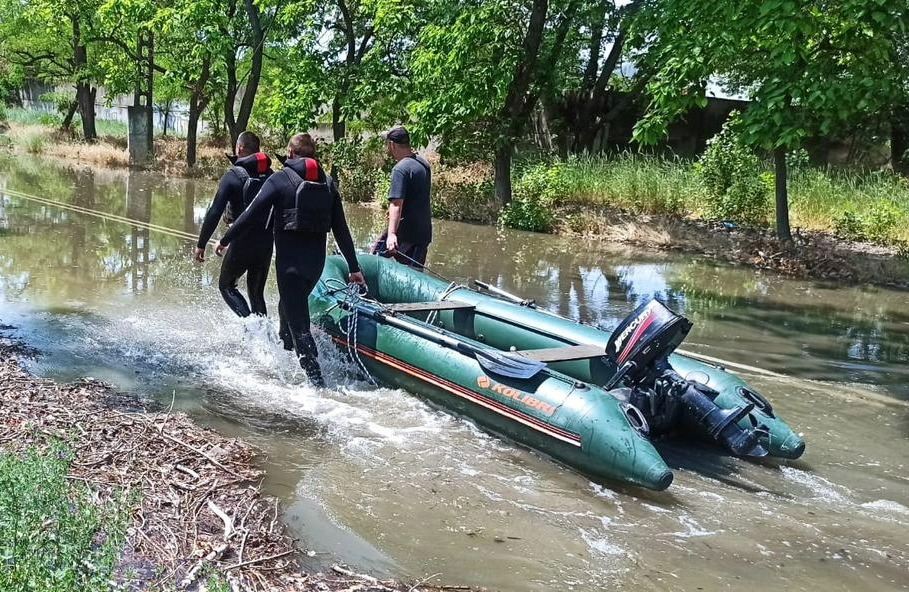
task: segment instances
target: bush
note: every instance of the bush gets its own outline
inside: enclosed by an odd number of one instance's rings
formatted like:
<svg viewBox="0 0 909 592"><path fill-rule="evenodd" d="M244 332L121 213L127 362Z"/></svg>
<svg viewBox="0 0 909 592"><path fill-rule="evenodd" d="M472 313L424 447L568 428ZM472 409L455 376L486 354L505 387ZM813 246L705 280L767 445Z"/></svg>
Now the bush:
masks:
<svg viewBox="0 0 909 592"><path fill-rule="evenodd" d="M537 232L551 232L555 222L553 210L561 191L564 164L558 162L553 164L542 163L532 166L525 170L514 186L512 200L502 211L499 216L499 226Z"/></svg>
<svg viewBox="0 0 909 592"><path fill-rule="evenodd" d="M66 480L72 453L62 447L56 446L47 454L31 451L20 457L6 453L0 454L0 560L5 564L0 571L0 590L39 590L53 592L80 590L87 592L107 590L124 540L129 508L122 498L100 502L94 501L92 492L82 484L71 484Z"/></svg>
<svg viewBox="0 0 909 592"><path fill-rule="evenodd" d="M375 141L364 141L357 139L344 139L325 146L326 165L336 167L339 172L337 183L345 200L351 202L363 202L377 199L382 179L388 174L384 171L385 165L385 158L379 144Z"/></svg>
<svg viewBox="0 0 909 592"><path fill-rule="evenodd" d="M35 134L33 134L26 137L25 144L26 151L31 154L40 154L44 152L45 145L43 136Z"/></svg>
<svg viewBox="0 0 909 592"><path fill-rule="evenodd" d="M479 164L439 169L433 171L431 203L433 217L451 220L481 223L491 223L497 220L498 209L494 199L494 185L491 171L488 167Z"/></svg>
<svg viewBox="0 0 909 592"><path fill-rule="evenodd" d="M734 114L724 125L720 133L709 140L707 148L695 167L706 187L708 198L708 215L741 223L761 225L766 224L771 211L770 199L773 177L762 176L760 161L752 151L741 142L735 130L736 118Z"/></svg>
<svg viewBox="0 0 909 592"><path fill-rule="evenodd" d="M857 214L850 210L845 211L835 219L834 225L835 233L844 239L859 241L870 241L882 244L891 244L899 248L902 244L900 239L895 238L898 233L898 229L907 222L905 213L898 205L890 201L881 201L872 209L863 214Z"/></svg>
<svg viewBox="0 0 909 592"><path fill-rule="evenodd" d="M835 233L839 236L847 240L862 241L866 239L864 226L860 218L855 213L850 210L845 210L839 217L835 219L834 224Z"/></svg>

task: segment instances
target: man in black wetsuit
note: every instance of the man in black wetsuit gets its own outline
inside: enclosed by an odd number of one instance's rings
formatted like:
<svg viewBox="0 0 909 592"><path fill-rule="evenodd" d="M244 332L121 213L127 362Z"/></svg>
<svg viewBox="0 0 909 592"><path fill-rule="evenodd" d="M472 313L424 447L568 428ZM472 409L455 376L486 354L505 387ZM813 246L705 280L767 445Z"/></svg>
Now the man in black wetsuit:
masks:
<svg viewBox="0 0 909 592"><path fill-rule="evenodd" d="M219 291L229 307L241 318L253 314L264 316L267 312L264 291L272 257L273 245L272 233L266 228L268 213L266 212L250 223L249 229L224 258L221 267L219 279ZM228 225L238 218L272 172L270 158L260 151L260 140L255 134L245 131L238 138L236 146L237 159L233 167L223 175L212 203L207 211L193 255L196 262L204 262L205 248L223 215ZM246 273L249 304L237 288L238 279Z"/></svg>
<svg viewBox="0 0 909 592"><path fill-rule="evenodd" d="M364 285L365 281L356 258L354 245L343 209L341 197L336 185L315 159L315 143L309 134L297 134L290 141L284 170L277 172L266 181L258 195L220 240L215 252L220 255L233 241L238 239L256 223L261 215L271 213L276 253L275 261L280 299L281 335L286 349L294 349L311 382L317 386L324 386L316 345L311 333L308 298L319 279L325 264L327 235L330 229L350 269L349 282Z"/></svg>

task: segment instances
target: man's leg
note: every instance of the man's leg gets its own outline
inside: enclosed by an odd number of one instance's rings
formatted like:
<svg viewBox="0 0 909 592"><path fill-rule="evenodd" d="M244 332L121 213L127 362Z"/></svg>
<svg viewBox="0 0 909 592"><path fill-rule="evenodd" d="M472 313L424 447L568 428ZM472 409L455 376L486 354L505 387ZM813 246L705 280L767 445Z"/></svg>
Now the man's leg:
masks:
<svg viewBox="0 0 909 592"><path fill-rule="evenodd" d="M234 244L223 257L218 283L220 293L229 307L240 317L247 317L252 313L246 300L237 289L237 281L246 271L246 266L243 261L242 245Z"/></svg>
<svg viewBox="0 0 909 592"><path fill-rule="evenodd" d="M282 342L284 350L293 351L293 342L287 320L282 301L279 296L279 302L278 306L279 310L279 338ZM280 284L279 286L279 293L280 291Z"/></svg>
<svg viewBox="0 0 909 592"><path fill-rule="evenodd" d="M421 271L424 269L428 251L428 245L403 244L399 249L399 254L404 256L396 256L396 260L404 264L412 267Z"/></svg>
<svg viewBox="0 0 909 592"><path fill-rule="evenodd" d="M267 316L267 307L264 292L272 257L272 242L254 247L256 252L250 253L251 259L247 271L247 293L252 314L263 316Z"/></svg>
<svg viewBox="0 0 909 592"><path fill-rule="evenodd" d="M310 324L308 304L308 297L319 278L309 280L301 277L296 269L278 270L278 284L280 295L280 303L291 339L301 367L306 373L311 383L317 387L325 387L324 379L317 359L318 351L314 340L310 332Z"/></svg>

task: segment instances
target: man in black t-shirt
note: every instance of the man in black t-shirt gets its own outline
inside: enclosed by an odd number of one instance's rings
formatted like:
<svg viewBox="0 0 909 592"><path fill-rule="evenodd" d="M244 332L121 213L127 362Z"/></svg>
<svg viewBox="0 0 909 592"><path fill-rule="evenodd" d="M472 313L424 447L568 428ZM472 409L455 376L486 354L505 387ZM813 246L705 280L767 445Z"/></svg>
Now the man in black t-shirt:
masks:
<svg viewBox="0 0 909 592"><path fill-rule="evenodd" d="M394 256L397 261L421 269L425 263L429 245L432 240L432 226L430 200L431 180L430 164L423 158L415 154L410 146L409 132L402 126L396 126L385 134L386 144L389 153L397 162L392 171L390 188L388 197L390 202L387 229L373 246L371 253L389 257Z"/></svg>

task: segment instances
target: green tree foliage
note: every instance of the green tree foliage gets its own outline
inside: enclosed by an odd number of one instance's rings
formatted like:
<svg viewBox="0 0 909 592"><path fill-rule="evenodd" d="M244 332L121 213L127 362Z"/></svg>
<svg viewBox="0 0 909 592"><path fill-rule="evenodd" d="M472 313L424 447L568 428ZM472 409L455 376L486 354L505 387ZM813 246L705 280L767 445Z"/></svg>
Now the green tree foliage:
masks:
<svg viewBox="0 0 909 592"><path fill-rule="evenodd" d="M155 14L151 25L159 41L158 64L162 84L169 94L175 94L176 89L182 88L189 107L186 159L187 166L193 167L196 161L197 132L199 120L219 88L224 86L225 76L220 66L222 57L233 51L233 42L226 33L229 19L223 8L222 0L176 0L166 6L159 7Z"/></svg>
<svg viewBox="0 0 909 592"><path fill-rule="evenodd" d="M0 0L0 62L18 69L24 76L54 84L74 84L85 139L91 141L97 137L94 122L95 85L101 76L98 65L88 50L97 31L97 6L89 0L75 0L62 5L52 0ZM64 121L65 126L73 118L71 113Z"/></svg>
<svg viewBox="0 0 909 592"><path fill-rule="evenodd" d="M542 99L550 116L554 119L553 126L562 138L562 153L600 152L603 148L602 141L608 134L611 124L622 113L626 111L646 80L646 72L638 71L632 80L621 75L620 68L628 53L628 32L635 16L642 8L642 0L637 0L620 5L596 0L586 0L580 4L575 21L566 38L561 61L557 66L549 69L549 78L543 88Z"/></svg>
<svg viewBox="0 0 909 592"><path fill-rule="evenodd" d="M423 27L412 61L415 89L420 93L409 106L417 124L417 136L423 138L433 135L442 138L443 150L449 153L470 153L479 157L493 153L495 160L495 196L503 206L511 199L511 160L516 142L523 133L549 75L552 65L558 63L579 4L578 0L550 3L546 0L489 0L481 3L439 2L434 5L431 23Z"/></svg>
<svg viewBox="0 0 909 592"><path fill-rule="evenodd" d="M405 59L424 18L422 3L415 0L332 0L318 4L308 0L296 0L283 7L277 24L286 40L283 59L274 61L269 77L272 81L264 98L265 115L287 135L309 127L326 115L331 123L334 140L345 138L352 125L354 133L365 129L376 131L402 119L406 112L405 102L410 86Z"/></svg>
<svg viewBox="0 0 909 592"><path fill-rule="evenodd" d="M776 206L778 238L790 242L785 157L787 149L797 147L804 138L814 134L823 135L855 124L866 118L887 113L901 91L898 79L880 75L891 67L897 33L905 26L909 6L902 0L844 0L834 3L811 0L691 0L686 2L651 0L646 16L636 23L636 45L647 50L641 57L644 67L655 73L648 86L651 102L647 115L636 127L636 139L651 143L661 138L670 122L695 105L704 105L704 89L711 77L718 77L730 90L748 93L752 103L742 116L741 129L746 143L774 151L776 166Z"/></svg>

